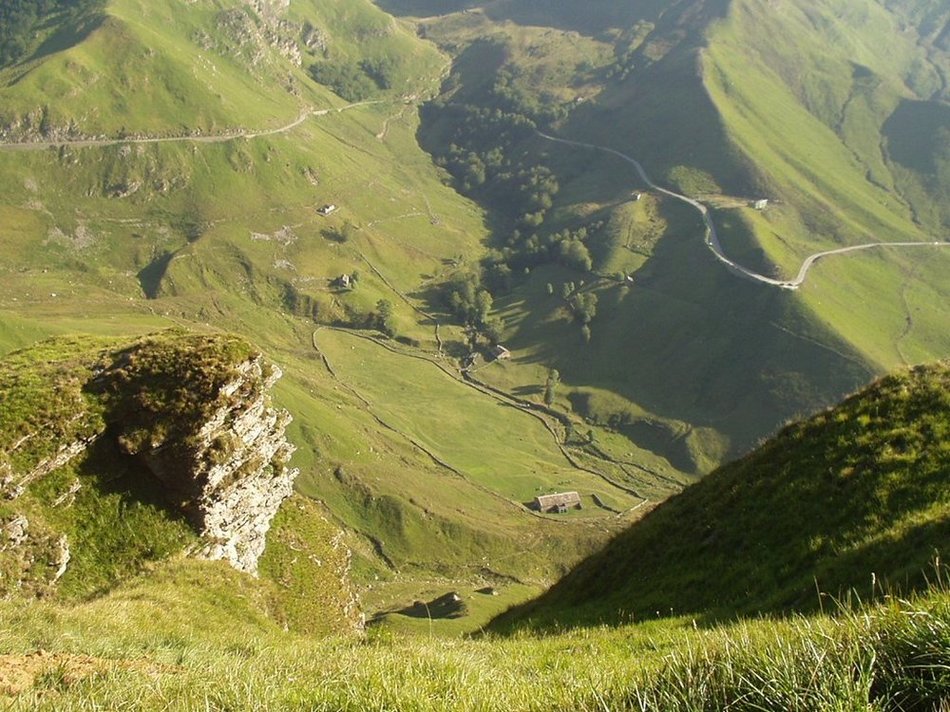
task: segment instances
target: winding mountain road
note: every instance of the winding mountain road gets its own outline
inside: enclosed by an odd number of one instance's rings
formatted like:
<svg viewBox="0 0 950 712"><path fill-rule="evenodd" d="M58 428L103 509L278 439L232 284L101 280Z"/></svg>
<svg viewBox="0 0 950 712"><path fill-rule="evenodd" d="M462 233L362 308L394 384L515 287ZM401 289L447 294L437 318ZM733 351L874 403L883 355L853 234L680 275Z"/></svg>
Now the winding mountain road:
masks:
<svg viewBox="0 0 950 712"><path fill-rule="evenodd" d="M783 289L795 290L804 282L810 268L819 260L828 256L875 248L898 247L902 248L919 247L950 247L950 242L935 241L921 242L879 242L862 244L815 253L805 258L796 277L791 280L781 280L758 273L731 260L724 253L713 221L707 206L696 200L662 187L653 182L639 161L617 150L604 146L560 138L537 131L538 136L546 140L566 145L600 151L611 154L632 165L643 182L653 190L690 205L701 214L705 227L705 243L715 257L736 275L758 282ZM287 133L302 124L310 117L343 112L360 106L385 103L385 99L351 103L342 107L322 109L309 108L299 114L295 120L283 126L272 129L235 131L221 134L150 137L102 138L16 142L0 142L0 150L20 151L39 150L68 146L79 148L123 145L185 142L198 143L221 143L239 139L250 139Z"/></svg>
<svg viewBox="0 0 950 712"><path fill-rule="evenodd" d="M324 116L331 113L341 113L360 106L383 103L385 99L352 103L338 108L318 109L309 108L304 111L293 121L283 126L272 129L233 131L219 134L152 137L100 138L12 142L0 142L0 150L21 151L40 150L65 146L81 148L92 147L104 147L120 145L187 142L196 143L221 143L239 139L250 139L286 133L297 127L313 116Z"/></svg>
<svg viewBox="0 0 950 712"><path fill-rule="evenodd" d="M736 275L761 283L787 290L796 290L803 284L810 269L816 262L824 257L874 248L895 247L905 248L912 247L950 247L950 242L935 241L915 242L882 242L868 243L819 252L808 256L803 262L796 277L791 280L780 280L758 273L735 262L726 256L721 246L715 226L707 206L696 200L659 186L653 182L639 161L612 148L560 138L536 131L541 138L561 144L606 152L620 158L634 167L642 181L653 190L690 205L701 214L705 227L705 243L715 257Z"/></svg>

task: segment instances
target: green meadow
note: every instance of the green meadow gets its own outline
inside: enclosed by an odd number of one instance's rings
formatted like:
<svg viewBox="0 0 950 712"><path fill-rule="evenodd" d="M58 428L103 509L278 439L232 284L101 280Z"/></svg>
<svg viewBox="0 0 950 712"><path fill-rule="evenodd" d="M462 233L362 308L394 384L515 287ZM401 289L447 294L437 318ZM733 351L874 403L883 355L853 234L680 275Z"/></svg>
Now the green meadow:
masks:
<svg viewBox="0 0 950 712"><path fill-rule="evenodd" d="M941 710L949 695L946 572L947 366L899 370L834 410L823 410L893 370L947 358L950 249L888 247L820 259L796 292L740 279L711 254L696 210L644 185L631 164L602 150L547 141L537 131L632 155L657 183L709 204L727 256L769 277L792 278L812 253L870 242L947 240L947 11L936 1L697 2L368 0L260 0L107 0L101 3L48 2L48 16L21 14L0 42L0 378L0 467L58 447L42 437L20 451L23 426L48 415L70 437L100 414L81 386L92 377L92 357L150 335L161 344L187 338L241 344L282 368L272 401L291 412L297 491L274 521L258 579L187 557L195 537L147 485L120 489L140 471L114 454L97 452L34 484L21 503L39 530L67 529L77 552L59 588L0 599L0 701L11 709L642 710ZM553 515L527 507L538 494L578 491L583 508ZM84 484L72 506L54 504L72 478ZM4 500L3 523L19 511ZM491 358L500 343L512 358Z"/></svg>

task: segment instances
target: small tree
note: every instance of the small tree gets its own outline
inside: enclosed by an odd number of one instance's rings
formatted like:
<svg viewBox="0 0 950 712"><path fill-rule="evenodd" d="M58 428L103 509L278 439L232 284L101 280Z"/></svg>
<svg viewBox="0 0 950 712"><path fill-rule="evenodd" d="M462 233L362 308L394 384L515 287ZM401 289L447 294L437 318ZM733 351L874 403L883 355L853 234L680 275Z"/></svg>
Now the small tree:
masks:
<svg viewBox="0 0 950 712"><path fill-rule="evenodd" d="M485 321L482 328L482 332L487 339L494 345L498 344L501 341L503 325L501 320L495 316Z"/></svg>
<svg viewBox="0 0 950 712"><path fill-rule="evenodd" d="M559 372L555 369L550 369L548 372L544 390L544 403L549 406L553 404L556 396L556 390L559 384L560 380Z"/></svg>
<svg viewBox="0 0 950 712"><path fill-rule="evenodd" d="M483 324L485 323L492 308L493 300L490 293L486 289L481 289L476 293L475 300L475 309L476 321Z"/></svg>
<svg viewBox="0 0 950 712"><path fill-rule="evenodd" d="M393 337L395 334L395 329L393 315L393 305L389 300L381 299L376 304L374 319L375 327L388 336Z"/></svg>
<svg viewBox="0 0 950 712"><path fill-rule="evenodd" d="M570 306L576 320L585 325L589 324L596 314L596 310L598 299L597 295L591 291L584 293L576 293L569 299Z"/></svg>

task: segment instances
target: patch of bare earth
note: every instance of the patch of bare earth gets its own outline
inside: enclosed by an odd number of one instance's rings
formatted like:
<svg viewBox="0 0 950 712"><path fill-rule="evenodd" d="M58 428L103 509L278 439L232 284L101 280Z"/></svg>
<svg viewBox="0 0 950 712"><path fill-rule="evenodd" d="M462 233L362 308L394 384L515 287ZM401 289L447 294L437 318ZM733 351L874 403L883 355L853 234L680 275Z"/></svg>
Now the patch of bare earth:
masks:
<svg viewBox="0 0 950 712"><path fill-rule="evenodd" d="M56 653L40 650L26 655L18 654L0 655L0 696L13 696L34 687L38 679L48 674L54 674L66 685L74 684L97 673L101 673L119 669L137 672L153 677L163 673L174 672L174 668L145 660L116 660L83 655L63 653Z"/></svg>

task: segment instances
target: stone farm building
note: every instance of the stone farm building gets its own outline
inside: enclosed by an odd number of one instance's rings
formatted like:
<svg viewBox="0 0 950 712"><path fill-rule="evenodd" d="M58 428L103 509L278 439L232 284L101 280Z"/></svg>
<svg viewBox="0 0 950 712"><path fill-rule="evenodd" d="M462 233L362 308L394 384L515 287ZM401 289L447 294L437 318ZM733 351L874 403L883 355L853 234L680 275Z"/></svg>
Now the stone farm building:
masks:
<svg viewBox="0 0 950 712"><path fill-rule="evenodd" d="M532 508L542 512L557 513L563 513L572 508L577 509L582 508L580 496L577 492L566 492L539 496L532 502Z"/></svg>

